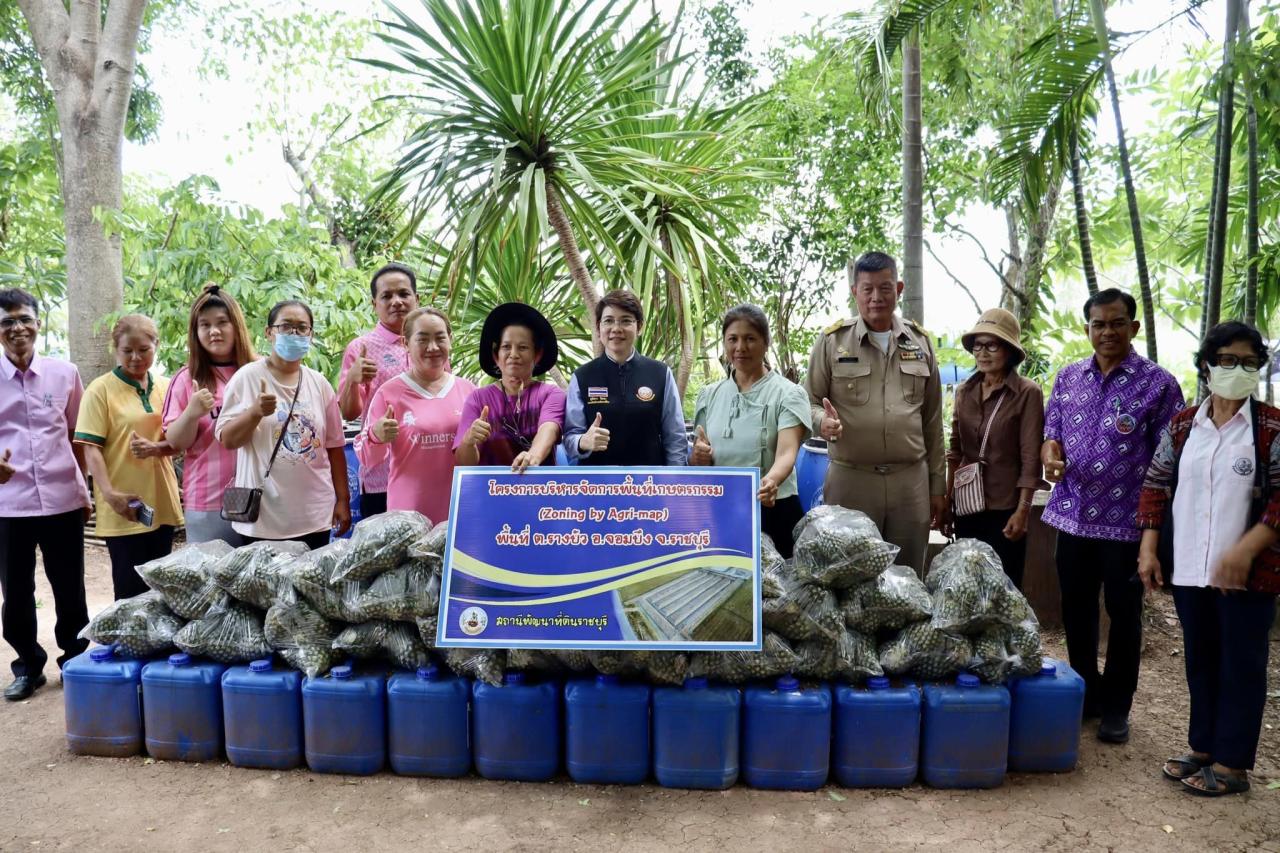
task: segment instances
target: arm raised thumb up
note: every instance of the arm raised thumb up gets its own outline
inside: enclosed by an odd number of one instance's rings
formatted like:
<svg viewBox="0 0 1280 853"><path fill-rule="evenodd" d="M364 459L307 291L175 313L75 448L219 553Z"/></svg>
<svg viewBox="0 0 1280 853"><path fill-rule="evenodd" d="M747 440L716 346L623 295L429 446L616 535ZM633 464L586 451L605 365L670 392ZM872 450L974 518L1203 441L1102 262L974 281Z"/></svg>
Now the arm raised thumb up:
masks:
<svg viewBox="0 0 1280 853"><path fill-rule="evenodd" d="M592 428L597 428L601 426L602 422L602 413L598 412L592 424Z"/></svg>
<svg viewBox="0 0 1280 853"><path fill-rule="evenodd" d="M480 420L488 422L489 412L489 406L485 405L482 409L478 419Z"/></svg>
<svg viewBox="0 0 1280 853"><path fill-rule="evenodd" d="M385 414L384 418L388 420L395 420L395 414L392 406L389 404Z"/></svg>
<svg viewBox="0 0 1280 853"><path fill-rule="evenodd" d="M704 429L700 424L696 428L696 437L699 442L710 444Z"/></svg>
<svg viewBox="0 0 1280 853"><path fill-rule="evenodd" d="M10 449L6 448L3 454L3 458L0 459L0 463L6 464L10 461L12 454Z"/></svg>
<svg viewBox="0 0 1280 853"><path fill-rule="evenodd" d="M838 415L835 408L829 399L825 397L822 400L824 411L827 417L834 419L838 419Z"/></svg>

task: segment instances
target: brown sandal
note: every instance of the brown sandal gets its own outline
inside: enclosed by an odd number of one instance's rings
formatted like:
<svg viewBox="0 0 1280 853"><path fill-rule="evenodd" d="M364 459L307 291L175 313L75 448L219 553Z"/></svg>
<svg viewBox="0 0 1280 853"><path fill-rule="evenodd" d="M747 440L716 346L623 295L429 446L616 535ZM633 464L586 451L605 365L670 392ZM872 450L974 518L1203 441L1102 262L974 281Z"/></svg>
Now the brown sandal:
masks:
<svg viewBox="0 0 1280 853"><path fill-rule="evenodd" d="M1162 766L1162 772L1165 777L1174 781L1180 781L1200 773L1203 768L1212 764L1212 759L1201 761L1192 753L1188 753L1181 756L1168 758ZM1178 766L1178 772L1171 772L1169 768L1170 764Z"/></svg>

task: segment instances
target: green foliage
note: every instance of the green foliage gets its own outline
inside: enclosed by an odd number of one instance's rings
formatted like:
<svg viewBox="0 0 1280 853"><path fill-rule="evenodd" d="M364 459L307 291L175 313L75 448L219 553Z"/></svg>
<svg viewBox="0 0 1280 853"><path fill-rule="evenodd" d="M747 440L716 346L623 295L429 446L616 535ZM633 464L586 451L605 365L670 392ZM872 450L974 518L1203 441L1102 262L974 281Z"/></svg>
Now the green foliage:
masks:
<svg viewBox="0 0 1280 853"><path fill-rule="evenodd" d="M747 94L758 77L758 72L747 49L748 35L739 19L742 13L751 6L752 0L717 0L697 7L695 17L702 43L702 54L707 78L725 97L732 98Z"/></svg>
<svg viewBox="0 0 1280 853"><path fill-rule="evenodd" d="M46 309L63 303L66 291L62 213L57 172L51 151L42 140L20 139L16 141L0 143L0 287L20 286L35 294Z"/></svg>

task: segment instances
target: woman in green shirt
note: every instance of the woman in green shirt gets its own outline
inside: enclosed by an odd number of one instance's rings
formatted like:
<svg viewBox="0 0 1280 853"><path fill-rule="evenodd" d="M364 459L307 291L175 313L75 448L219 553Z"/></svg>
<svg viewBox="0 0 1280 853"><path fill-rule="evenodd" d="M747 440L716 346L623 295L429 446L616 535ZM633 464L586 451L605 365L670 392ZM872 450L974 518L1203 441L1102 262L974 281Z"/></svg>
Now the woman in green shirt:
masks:
<svg viewBox="0 0 1280 853"><path fill-rule="evenodd" d="M766 363L769 340L768 321L762 309L748 303L729 309L722 322L722 333L730 377L700 390L696 403L694 417L696 433L689 464L758 468L762 473L758 497L762 505L762 532L769 534L782 556L790 558L793 547L793 528L803 515L794 468L798 452L809 431L809 404L805 390L783 377Z"/></svg>

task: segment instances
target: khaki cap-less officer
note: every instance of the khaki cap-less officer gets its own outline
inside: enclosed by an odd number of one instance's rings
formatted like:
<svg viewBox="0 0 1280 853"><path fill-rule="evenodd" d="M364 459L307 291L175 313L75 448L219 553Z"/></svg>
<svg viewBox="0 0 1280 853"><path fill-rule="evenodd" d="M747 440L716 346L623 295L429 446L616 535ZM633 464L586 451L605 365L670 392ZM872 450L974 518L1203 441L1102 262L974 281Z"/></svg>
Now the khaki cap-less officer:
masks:
<svg viewBox="0 0 1280 853"><path fill-rule="evenodd" d="M852 286L860 317L833 322L819 337L812 352L805 384L809 396L815 432L828 440L829 465L824 486L824 502L863 511L876 523L885 538L902 549L896 562L923 571L930 527L939 526L945 513L945 460L942 427L941 382L930 338L917 324L899 319L894 312L903 284L897 278L896 261L881 253L866 253L854 263Z"/></svg>

